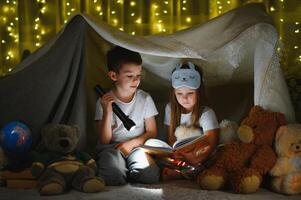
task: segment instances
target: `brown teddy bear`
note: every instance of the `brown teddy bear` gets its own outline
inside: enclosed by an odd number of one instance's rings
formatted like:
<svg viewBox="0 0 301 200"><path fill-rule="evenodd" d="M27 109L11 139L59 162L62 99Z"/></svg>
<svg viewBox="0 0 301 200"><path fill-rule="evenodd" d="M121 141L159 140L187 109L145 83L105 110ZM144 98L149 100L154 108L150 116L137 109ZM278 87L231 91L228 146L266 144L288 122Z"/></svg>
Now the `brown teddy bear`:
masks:
<svg viewBox="0 0 301 200"><path fill-rule="evenodd" d="M93 192L98 192L104 189L105 185L103 180L95 176L97 166L94 160L91 156L81 151L76 150L79 138L79 128L75 126L60 124L49 124L43 128L41 133L42 139L42 143L45 149L43 152L36 153L31 169L33 175L38 178L38 188L41 195L52 195L61 194L67 191L68 189L73 188L79 191L90 193Z"/></svg>
<svg viewBox="0 0 301 200"><path fill-rule="evenodd" d="M271 181L272 189L277 192L287 194L301 194L301 124L288 124L290 125L280 127L277 132L275 140L275 149L278 157L276 163L272 169L271 168L270 174L273 176Z"/></svg>
<svg viewBox="0 0 301 200"><path fill-rule="evenodd" d="M276 156L272 148L272 145L275 134L279 126L286 124L284 115L280 113L266 111L259 106L253 106L251 109L247 117L242 121L238 131L238 136L241 141L227 144L220 148L212 158L210 167L199 174L197 178L198 183L203 189L216 190L221 189L226 185L231 186L232 190L237 193L253 193L258 189L262 181L262 176L266 174L274 165L276 161Z"/></svg>

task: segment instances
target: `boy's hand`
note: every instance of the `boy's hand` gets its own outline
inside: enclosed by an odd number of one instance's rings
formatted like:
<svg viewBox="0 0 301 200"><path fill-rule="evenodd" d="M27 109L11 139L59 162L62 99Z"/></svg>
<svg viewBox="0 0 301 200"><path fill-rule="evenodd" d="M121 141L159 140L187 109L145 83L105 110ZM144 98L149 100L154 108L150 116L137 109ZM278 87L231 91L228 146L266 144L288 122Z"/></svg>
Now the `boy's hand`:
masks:
<svg viewBox="0 0 301 200"><path fill-rule="evenodd" d="M129 154L132 150L133 148L137 147L141 144L139 140L140 139L135 138L124 142L121 142L116 145L115 144L115 148L120 150L125 156L129 155Z"/></svg>
<svg viewBox="0 0 301 200"><path fill-rule="evenodd" d="M104 113L109 114L111 114L113 112L112 105L112 104L115 100L114 96L112 95L113 94L107 93L103 95L101 99L101 104L104 110Z"/></svg>

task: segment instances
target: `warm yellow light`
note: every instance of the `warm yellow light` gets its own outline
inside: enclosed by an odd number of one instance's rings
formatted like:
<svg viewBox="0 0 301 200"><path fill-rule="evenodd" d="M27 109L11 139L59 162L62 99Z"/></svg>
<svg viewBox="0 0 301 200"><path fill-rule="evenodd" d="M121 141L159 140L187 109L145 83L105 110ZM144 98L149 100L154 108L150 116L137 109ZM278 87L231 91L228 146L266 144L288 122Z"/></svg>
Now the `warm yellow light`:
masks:
<svg viewBox="0 0 301 200"><path fill-rule="evenodd" d="M163 32L166 32L166 29L162 29Z"/></svg>
<svg viewBox="0 0 301 200"><path fill-rule="evenodd" d="M15 17L15 21L18 21L20 19L17 17Z"/></svg>
<svg viewBox="0 0 301 200"><path fill-rule="evenodd" d="M44 4L46 3L46 0L41 0L41 3Z"/></svg>
<svg viewBox="0 0 301 200"><path fill-rule="evenodd" d="M12 70L12 68L9 68L8 71L11 72Z"/></svg>
<svg viewBox="0 0 301 200"><path fill-rule="evenodd" d="M159 16L159 13L155 13L156 16Z"/></svg>
<svg viewBox="0 0 301 200"><path fill-rule="evenodd" d="M298 23L300 22L295 22L296 25L300 24Z"/></svg>
<svg viewBox="0 0 301 200"><path fill-rule="evenodd" d="M167 5L169 2L168 1L164 1L165 4Z"/></svg>
<svg viewBox="0 0 301 200"><path fill-rule="evenodd" d="M70 10L73 12L76 10L73 8Z"/></svg>
<svg viewBox="0 0 301 200"><path fill-rule="evenodd" d="M67 23L67 20L64 20L64 23Z"/></svg>
<svg viewBox="0 0 301 200"><path fill-rule="evenodd" d="M294 49L298 49L299 47L298 46L294 46Z"/></svg>
<svg viewBox="0 0 301 200"><path fill-rule="evenodd" d="M131 13L131 16L135 16L135 13Z"/></svg>
<svg viewBox="0 0 301 200"><path fill-rule="evenodd" d="M101 11L101 6L97 6L96 9L96 11L99 11L97 12Z"/></svg>
<svg viewBox="0 0 301 200"><path fill-rule="evenodd" d="M285 21L281 18L280 21L281 22Z"/></svg>
<svg viewBox="0 0 301 200"><path fill-rule="evenodd" d="M43 13L43 15L46 11L46 6L45 6L41 8L41 13Z"/></svg>
<svg viewBox="0 0 301 200"><path fill-rule="evenodd" d="M217 4L221 4L221 2L219 1L217 1Z"/></svg>
<svg viewBox="0 0 301 200"><path fill-rule="evenodd" d="M155 9L159 8L158 7L158 5L154 4L151 6Z"/></svg>
<svg viewBox="0 0 301 200"><path fill-rule="evenodd" d="M284 0L280 0L280 2L284 2Z"/></svg>
<svg viewBox="0 0 301 200"><path fill-rule="evenodd" d="M70 16L72 14L69 12L67 12L67 15Z"/></svg>
<svg viewBox="0 0 301 200"><path fill-rule="evenodd" d="M275 9L272 5L270 8L271 13L272 12L276 10Z"/></svg>
<svg viewBox="0 0 301 200"><path fill-rule="evenodd" d="M183 7L182 10L186 10L186 7Z"/></svg>
<svg viewBox="0 0 301 200"><path fill-rule="evenodd" d="M220 6L219 5L218 9L222 9L224 7Z"/></svg>
<svg viewBox="0 0 301 200"><path fill-rule="evenodd" d="M37 18L36 17L35 22L37 22L41 19Z"/></svg>
<svg viewBox="0 0 301 200"><path fill-rule="evenodd" d="M4 45L5 41L6 40L1 40L1 44L2 42Z"/></svg>
<svg viewBox="0 0 301 200"><path fill-rule="evenodd" d="M115 11L111 11L111 14L115 14Z"/></svg>
<svg viewBox="0 0 301 200"><path fill-rule="evenodd" d="M124 30L121 26L119 29L119 30L123 31Z"/></svg>
<svg viewBox="0 0 301 200"><path fill-rule="evenodd" d="M7 21L7 18L6 17L2 17L3 24L4 23L8 22Z"/></svg>
<svg viewBox="0 0 301 200"><path fill-rule="evenodd" d="M38 46L36 47L40 46L40 43L35 43L35 46Z"/></svg>
<svg viewBox="0 0 301 200"><path fill-rule="evenodd" d="M16 1L13 1L13 4L16 5Z"/></svg>
<svg viewBox="0 0 301 200"><path fill-rule="evenodd" d="M117 3L122 4L123 4L123 1L122 0L118 0Z"/></svg>
<svg viewBox="0 0 301 200"><path fill-rule="evenodd" d="M45 30L42 29L41 31L41 35L44 35L45 34Z"/></svg>
<svg viewBox="0 0 301 200"><path fill-rule="evenodd" d="M162 11L166 14L167 12L167 10Z"/></svg>
<svg viewBox="0 0 301 200"><path fill-rule="evenodd" d="M187 17L186 20L186 22L190 23L191 22L191 18L189 17Z"/></svg>
<svg viewBox="0 0 301 200"><path fill-rule="evenodd" d="M11 58L8 56L6 56L6 60L9 60Z"/></svg>
<svg viewBox="0 0 301 200"><path fill-rule="evenodd" d="M9 7L7 6L3 6L3 12L6 13L9 11Z"/></svg>
<svg viewBox="0 0 301 200"><path fill-rule="evenodd" d="M162 20L158 20L158 23L162 23Z"/></svg>
<svg viewBox="0 0 301 200"><path fill-rule="evenodd" d="M138 18L136 21L137 24L141 24L142 21L141 18Z"/></svg>
<svg viewBox="0 0 301 200"><path fill-rule="evenodd" d="M38 39L41 39L41 36L40 35L36 35L37 40Z"/></svg>
<svg viewBox="0 0 301 200"><path fill-rule="evenodd" d="M227 1L227 4L231 4L231 1Z"/></svg>
<svg viewBox="0 0 301 200"><path fill-rule="evenodd" d="M7 29L7 31L10 31L8 32L12 31L12 27L8 26Z"/></svg>
<svg viewBox="0 0 301 200"><path fill-rule="evenodd" d="M136 35L135 34L134 30L133 32L131 32L132 35Z"/></svg>
<svg viewBox="0 0 301 200"><path fill-rule="evenodd" d="M118 22L118 20L117 19L113 19L114 24L116 25Z"/></svg>
<svg viewBox="0 0 301 200"><path fill-rule="evenodd" d="M97 0L92 1L95 3L97 3Z"/></svg>
<svg viewBox="0 0 301 200"><path fill-rule="evenodd" d="M65 4L68 6L70 6L70 3L68 2Z"/></svg>
<svg viewBox="0 0 301 200"><path fill-rule="evenodd" d="M184 5L186 2L186 0L181 1L183 2Z"/></svg>
<svg viewBox="0 0 301 200"><path fill-rule="evenodd" d="M103 12L99 12L99 15L102 16L103 14Z"/></svg>
<svg viewBox="0 0 301 200"><path fill-rule="evenodd" d="M299 33L299 29L297 29L293 32L298 33Z"/></svg>
<svg viewBox="0 0 301 200"><path fill-rule="evenodd" d="M132 1L130 3L131 6L135 6L136 4L136 2Z"/></svg>
<svg viewBox="0 0 301 200"><path fill-rule="evenodd" d="M13 21L12 23L11 21L10 26L14 26Z"/></svg>

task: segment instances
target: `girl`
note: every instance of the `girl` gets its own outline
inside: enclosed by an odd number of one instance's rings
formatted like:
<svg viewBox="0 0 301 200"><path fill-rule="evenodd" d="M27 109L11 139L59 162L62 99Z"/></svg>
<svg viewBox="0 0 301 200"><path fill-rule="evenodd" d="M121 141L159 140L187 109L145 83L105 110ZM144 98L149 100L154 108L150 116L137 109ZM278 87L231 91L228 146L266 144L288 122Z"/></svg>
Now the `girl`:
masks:
<svg viewBox="0 0 301 200"><path fill-rule="evenodd" d="M164 124L167 125L168 137L167 137L169 145L171 145L177 140L174 134L176 128L181 125L190 126L201 129L200 134L204 134L202 152L199 147L198 147L188 152L182 153L175 157L175 159L184 157L185 161L192 165L198 165L204 162L209 156L216 146L218 139L219 124L213 110L205 105L206 101L204 93L204 86L202 80L202 73L193 63L189 62L184 64L182 63L176 67L172 74L172 90L169 103L165 106L165 115ZM164 167L162 176L163 180L173 178L178 178L182 174L178 171L172 170Z"/></svg>

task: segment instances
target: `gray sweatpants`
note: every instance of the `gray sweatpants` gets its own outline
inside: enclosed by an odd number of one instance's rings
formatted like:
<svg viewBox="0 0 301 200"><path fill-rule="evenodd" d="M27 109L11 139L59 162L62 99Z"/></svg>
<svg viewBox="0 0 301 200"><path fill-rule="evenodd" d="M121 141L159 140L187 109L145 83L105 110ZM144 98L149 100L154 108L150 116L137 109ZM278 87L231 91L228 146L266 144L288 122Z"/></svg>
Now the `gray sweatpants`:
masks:
<svg viewBox="0 0 301 200"><path fill-rule="evenodd" d="M98 175L99 176L104 179L105 183L108 185L122 185L127 183L127 181L145 183L155 183L159 181L160 171L154 160L148 155L140 148L135 149L126 157L118 150L114 148L114 144L107 145L99 145L96 147L97 153Z"/></svg>

